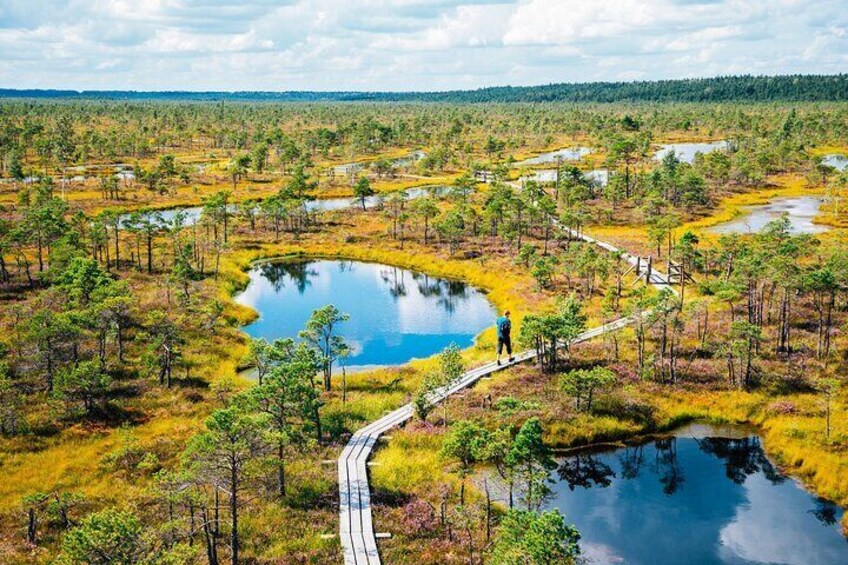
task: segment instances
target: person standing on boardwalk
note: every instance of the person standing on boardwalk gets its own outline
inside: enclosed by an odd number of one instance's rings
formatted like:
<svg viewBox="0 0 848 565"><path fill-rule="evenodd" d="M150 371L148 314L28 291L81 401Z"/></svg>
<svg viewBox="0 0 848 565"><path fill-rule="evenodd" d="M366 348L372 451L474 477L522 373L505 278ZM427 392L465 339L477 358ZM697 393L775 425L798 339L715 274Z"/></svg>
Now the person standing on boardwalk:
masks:
<svg viewBox="0 0 848 565"><path fill-rule="evenodd" d="M504 347L505 347L509 356L508 362L513 362L514 358L512 354L511 331L510 311L506 310L504 315L498 318L496 323L497 333L497 365L500 366L501 364L500 358Z"/></svg>

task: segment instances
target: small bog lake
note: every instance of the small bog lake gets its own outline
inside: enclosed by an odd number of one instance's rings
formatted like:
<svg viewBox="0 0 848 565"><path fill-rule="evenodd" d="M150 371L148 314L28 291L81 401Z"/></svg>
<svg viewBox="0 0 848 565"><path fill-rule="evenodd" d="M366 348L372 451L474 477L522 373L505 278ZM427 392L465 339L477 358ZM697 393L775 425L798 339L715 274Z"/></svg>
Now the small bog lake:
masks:
<svg viewBox="0 0 848 565"><path fill-rule="evenodd" d="M554 163L558 160L568 161L569 160L576 161L591 153L591 148L577 147L565 148L541 154L535 157L523 160L516 163L518 165L534 165Z"/></svg>
<svg viewBox="0 0 848 565"><path fill-rule="evenodd" d="M713 151L726 149L730 146L727 141L722 141L695 143L679 143L665 144L661 145L661 149L655 153L655 160L661 160L668 154L674 152L680 161L693 164L696 154L700 153L705 154Z"/></svg>
<svg viewBox="0 0 848 565"><path fill-rule="evenodd" d="M800 197L784 197L776 198L763 205L749 206L742 208L742 213L731 220L709 227L707 231L720 234L735 233L754 233L759 231L770 222L781 217L785 214L789 220L793 232L813 234L823 233L829 230L828 226L815 224L814 219L818 214L823 201L821 197L815 196L802 196Z"/></svg>
<svg viewBox="0 0 848 565"><path fill-rule="evenodd" d="M552 183L556 182L557 173L556 169L536 169L530 174L522 176L519 180L524 181L535 181L541 183ZM584 178L602 187L608 185L610 174L608 169L595 169L583 173Z"/></svg>
<svg viewBox="0 0 848 565"><path fill-rule="evenodd" d="M822 157L822 163L835 169L840 172L845 171L848 167L848 157L842 154L830 154Z"/></svg>
<svg viewBox="0 0 848 565"><path fill-rule="evenodd" d="M328 212L361 206L361 200L353 197L343 197L341 198L319 199L305 201L304 206L308 212ZM173 222L178 214L182 214L184 225L193 225L200 219L203 208L199 206L187 206L161 210L154 213L159 215L164 222ZM412 200L426 196L439 196L445 194L451 187L443 186L428 186L424 187L414 187L402 191L406 200ZM373 208L379 206L390 194L384 193L365 198L366 208ZM237 213L237 206L231 204L230 209L233 213ZM132 215L128 213L122 216L122 222Z"/></svg>
<svg viewBox="0 0 848 565"><path fill-rule="evenodd" d="M551 477L556 480L554 496L546 507L559 509L582 533L581 548L590 563L597 564L791 564L806 565L848 563L848 541L842 536L839 523L844 511L836 505L813 496L792 479L782 475L764 454L759 437L747 428L692 424L669 436L616 449L577 452L558 460L559 467Z"/></svg>
<svg viewBox="0 0 848 565"><path fill-rule="evenodd" d="M243 328L250 336L268 339L295 338L315 309L332 304L351 318L339 326L339 332L351 346L352 352L343 362L347 368L404 364L415 358L424 358L437 353L452 343L464 348L473 344L475 336L494 323L496 312L484 293L462 282L443 279L412 271L380 264L334 260L313 260L301 262L279 262L259 264L249 271L250 283L235 300L254 309L261 315L257 320Z"/></svg>

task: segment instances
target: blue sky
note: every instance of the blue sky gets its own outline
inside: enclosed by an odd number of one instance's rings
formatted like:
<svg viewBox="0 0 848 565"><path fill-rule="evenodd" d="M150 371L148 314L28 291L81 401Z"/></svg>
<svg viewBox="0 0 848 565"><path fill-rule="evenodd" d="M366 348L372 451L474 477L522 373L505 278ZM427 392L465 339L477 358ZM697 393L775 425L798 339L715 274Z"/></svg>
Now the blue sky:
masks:
<svg viewBox="0 0 848 565"><path fill-rule="evenodd" d="M178 90L433 90L605 80L678 78L746 73L763 74L848 72L848 8L843 0L521 0L510 2L491 0L258 0L241 2L209 0L0 0L0 88L38 88Z"/></svg>

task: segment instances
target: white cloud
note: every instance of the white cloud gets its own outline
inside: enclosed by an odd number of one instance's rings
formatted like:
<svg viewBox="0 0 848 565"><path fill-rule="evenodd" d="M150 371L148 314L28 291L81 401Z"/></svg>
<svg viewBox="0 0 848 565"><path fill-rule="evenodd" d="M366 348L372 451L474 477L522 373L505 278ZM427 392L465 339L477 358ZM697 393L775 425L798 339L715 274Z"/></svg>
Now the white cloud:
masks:
<svg viewBox="0 0 848 565"><path fill-rule="evenodd" d="M0 5L0 87L180 89L211 89L432 90L504 84L531 84L571 81L671 78L734 73L844 73L848 59L848 19L841 0L596 0L252 0L4 0Z"/></svg>

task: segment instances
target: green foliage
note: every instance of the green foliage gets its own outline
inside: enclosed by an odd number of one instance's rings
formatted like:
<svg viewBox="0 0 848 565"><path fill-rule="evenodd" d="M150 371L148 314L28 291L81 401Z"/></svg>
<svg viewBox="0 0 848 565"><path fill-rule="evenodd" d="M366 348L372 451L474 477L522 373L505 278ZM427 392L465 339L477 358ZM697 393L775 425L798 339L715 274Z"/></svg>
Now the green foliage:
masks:
<svg viewBox="0 0 848 565"><path fill-rule="evenodd" d="M575 399L575 403L578 410L591 411L593 399L598 391L608 388L616 382L615 373L604 367L596 366L589 369L583 369L573 370L560 376L560 386L561 390Z"/></svg>
<svg viewBox="0 0 848 565"><path fill-rule="evenodd" d="M435 228L441 240L448 242L451 255L456 253L462 240L465 228L465 220L460 211L454 209L447 212L436 221Z"/></svg>
<svg viewBox="0 0 848 565"><path fill-rule="evenodd" d="M318 392L311 381L320 366L313 351L301 343L289 352L283 353L278 351L274 353L280 360L272 367L266 379L260 384L249 391L243 398L249 409L256 410L264 416L263 421L267 442L274 447L269 455L270 464L276 469L276 479L279 496L286 496L287 482L285 469L288 452L292 447L302 451L308 446L307 435L313 428L319 440L321 427L318 411L321 404Z"/></svg>
<svg viewBox="0 0 848 565"><path fill-rule="evenodd" d="M102 370L98 361L84 361L75 366L62 371L58 374L55 386L55 393L64 400L72 409L80 403L85 414L91 414L98 401L108 389L112 379L109 375Z"/></svg>
<svg viewBox="0 0 848 565"><path fill-rule="evenodd" d="M62 543L62 553L60 559L63 563L85 565L132 565L144 562L146 553L142 539L143 527L139 519L133 513L108 509L86 517L81 523L66 534Z"/></svg>
<svg viewBox="0 0 848 565"><path fill-rule="evenodd" d="M491 560L492 565L550 565L575 563L580 553L579 544L580 534L574 526L566 525L563 516L556 510L541 513L516 510L510 510L502 520L492 551Z"/></svg>
<svg viewBox="0 0 848 565"><path fill-rule="evenodd" d="M86 306L90 302L92 295L113 283L112 279L100 266L98 262L93 259L82 257L77 257L72 259L68 266L56 279L56 286L68 294L72 302L81 306Z"/></svg>
<svg viewBox="0 0 848 565"><path fill-rule="evenodd" d="M511 463L515 468L518 478L524 482L523 496L528 510L539 508L544 500L550 494L549 483L549 472L557 467L549 448L544 444L542 427L538 418L534 417L525 422L515 437L508 455Z"/></svg>
<svg viewBox="0 0 848 565"><path fill-rule="evenodd" d="M535 348L537 353L540 366L546 371L554 371L558 363L557 349L561 348L568 353L569 349L569 342L577 337L584 331L586 318L582 313L580 303L571 296L558 304L556 312L549 314L530 314L523 319L518 341L525 346Z"/></svg>
<svg viewBox="0 0 848 565"><path fill-rule="evenodd" d="M553 283L556 271L557 261L553 256L537 258L531 270L531 274L535 278L540 289L547 289L551 287Z"/></svg>
<svg viewBox="0 0 848 565"><path fill-rule="evenodd" d="M336 333L338 325L348 320L350 315L340 312L334 305L327 305L314 311L306 324L305 329L300 332L299 336L316 348L320 356L324 375L324 386L326 391L331 390L331 380L334 361L349 354L349 347L344 338Z"/></svg>
<svg viewBox="0 0 848 565"><path fill-rule="evenodd" d="M463 361L459 347L454 342L439 354L439 366L440 386L448 387L456 383L465 371L465 362Z"/></svg>
<svg viewBox="0 0 848 565"><path fill-rule="evenodd" d="M374 195L375 192L366 176L359 177L353 187L354 196L360 200L363 211L366 209L366 199Z"/></svg>
<svg viewBox="0 0 848 565"><path fill-rule="evenodd" d="M8 365L5 360L0 360L0 435L7 436L15 435L25 427L25 419L21 409L22 401L22 396L9 375Z"/></svg>
<svg viewBox="0 0 848 565"><path fill-rule="evenodd" d="M146 330L143 336L147 345L142 360L148 371L156 376L160 385L171 387L174 368L179 364L182 358L182 350L185 340L179 327L165 312L155 310L147 314L145 321Z"/></svg>
<svg viewBox="0 0 848 565"><path fill-rule="evenodd" d="M425 92L330 92L320 91L260 92L156 92L134 91L80 92L68 90L19 90L9 89L0 91L0 96L74 99L94 97L125 101L143 100L204 101L209 99L248 102L287 102L350 101L488 103L523 102L702 102L743 101L748 103L775 101L840 101L845 99L848 86L848 75L806 75L796 74L777 76L735 75L709 78L577 83L559 83L540 86L512 86L492 87L463 91Z"/></svg>
<svg viewBox="0 0 848 565"><path fill-rule="evenodd" d="M426 421L428 416L432 411L434 407L428 397L428 391L425 387L421 387L416 392L412 401L416 415L422 422Z"/></svg>
<svg viewBox="0 0 848 565"><path fill-rule="evenodd" d="M534 263L537 255L537 248L533 245L528 243L522 245L517 258L517 262L521 264L526 268L529 268L531 263ZM538 283L539 281L539 276L534 275Z"/></svg>
<svg viewBox="0 0 848 565"><path fill-rule="evenodd" d="M471 471L474 465L486 457L486 445L489 440L489 435L486 430L477 424L469 421L460 421L453 424L444 440L441 451L441 457L456 461L458 469L458 473L462 479L460 495L460 504L465 505L465 478Z"/></svg>

